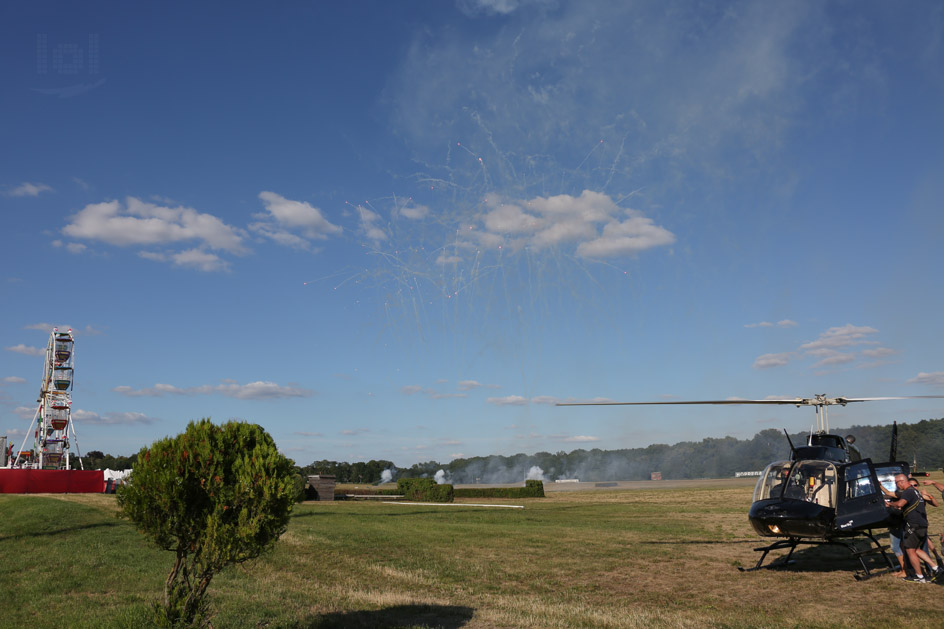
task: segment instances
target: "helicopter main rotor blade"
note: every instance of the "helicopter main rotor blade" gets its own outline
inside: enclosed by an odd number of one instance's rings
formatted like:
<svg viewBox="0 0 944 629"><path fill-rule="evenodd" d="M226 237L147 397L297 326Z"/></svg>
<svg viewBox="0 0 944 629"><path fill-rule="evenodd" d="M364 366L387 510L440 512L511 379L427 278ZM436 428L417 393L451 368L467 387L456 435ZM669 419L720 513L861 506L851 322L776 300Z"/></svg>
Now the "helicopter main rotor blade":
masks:
<svg viewBox="0 0 944 629"><path fill-rule="evenodd" d="M556 406L604 406L627 405L709 405L714 404L718 405L733 404L802 404L803 400L798 398L789 400L713 400L691 401L664 401L642 402L585 402L557 403Z"/></svg>
<svg viewBox="0 0 944 629"><path fill-rule="evenodd" d="M559 403L555 406L611 406L634 405L740 405L751 404L811 406L842 405L848 403L872 401L916 399L944 399L944 395L924 395L918 396L867 397L861 398L848 398L844 397L828 398L824 396L811 398L794 398L751 400L740 399L718 400L684 401L622 402L579 402Z"/></svg>

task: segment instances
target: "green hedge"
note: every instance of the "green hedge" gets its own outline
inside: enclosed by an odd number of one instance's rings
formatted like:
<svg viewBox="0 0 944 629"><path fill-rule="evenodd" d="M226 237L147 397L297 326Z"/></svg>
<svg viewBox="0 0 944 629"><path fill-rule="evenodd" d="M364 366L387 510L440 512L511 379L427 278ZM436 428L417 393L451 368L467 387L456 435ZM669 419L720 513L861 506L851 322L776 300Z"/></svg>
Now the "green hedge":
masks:
<svg viewBox="0 0 944 629"><path fill-rule="evenodd" d="M434 479L428 478L402 478L397 480L397 488L399 493L403 495L405 499L410 501L425 502L450 503L454 501L454 489L452 485L448 484L437 484Z"/></svg>
<svg viewBox="0 0 944 629"><path fill-rule="evenodd" d="M526 498L545 497L543 482L538 480L527 480L524 487L473 488L459 488L454 491L455 497L468 498L508 498L513 499Z"/></svg>

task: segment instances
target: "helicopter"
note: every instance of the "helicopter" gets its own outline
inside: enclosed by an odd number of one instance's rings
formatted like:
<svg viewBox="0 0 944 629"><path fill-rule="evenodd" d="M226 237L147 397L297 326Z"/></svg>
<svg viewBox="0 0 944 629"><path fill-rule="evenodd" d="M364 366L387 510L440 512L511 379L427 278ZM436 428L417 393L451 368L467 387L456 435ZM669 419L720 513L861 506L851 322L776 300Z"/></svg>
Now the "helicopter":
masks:
<svg viewBox="0 0 944 629"><path fill-rule="evenodd" d="M762 472L756 484L748 518L755 532L765 538L782 538L754 551L763 553L754 568L739 568L743 571L759 570L764 567L780 567L791 562L792 554L800 544L846 546L859 561L863 569L858 579L870 578L872 574L865 557L879 552L891 570L895 567L874 534L875 530L886 529L892 524L882 490L895 491L894 477L898 474L909 475L910 465L897 460L897 421L894 426L888 462L874 463L868 458L862 458L851 435L846 437L829 433L827 407L869 401L940 398L944 396L908 396L852 398L817 394L810 398L745 399L643 402L572 402L556 404L561 406L684 405L740 405L747 404L813 406L816 412L816 428L810 434L805 445L795 446L784 429L791 452L790 459L771 462ZM781 563L763 566L769 552L788 548L789 552ZM864 538L869 540L869 547L862 551L855 543Z"/></svg>

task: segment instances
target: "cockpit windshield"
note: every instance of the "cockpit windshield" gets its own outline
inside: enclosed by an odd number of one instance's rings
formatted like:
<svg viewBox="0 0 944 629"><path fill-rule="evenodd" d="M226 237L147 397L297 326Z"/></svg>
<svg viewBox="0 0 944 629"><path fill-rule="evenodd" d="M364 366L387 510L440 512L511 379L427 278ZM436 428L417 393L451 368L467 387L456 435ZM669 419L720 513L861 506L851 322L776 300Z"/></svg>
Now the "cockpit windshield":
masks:
<svg viewBox="0 0 944 629"><path fill-rule="evenodd" d="M764 500L770 498L780 498L783 492L790 469L793 464L793 461L780 461L769 464L761 475L755 487L753 501Z"/></svg>
<svg viewBox="0 0 944 629"><path fill-rule="evenodd" d="M813 502L828 508L836 508L836 492L837 470L835 464L825 461L800 461L792 469L786 486L783 493L783 498Z"/></svg>

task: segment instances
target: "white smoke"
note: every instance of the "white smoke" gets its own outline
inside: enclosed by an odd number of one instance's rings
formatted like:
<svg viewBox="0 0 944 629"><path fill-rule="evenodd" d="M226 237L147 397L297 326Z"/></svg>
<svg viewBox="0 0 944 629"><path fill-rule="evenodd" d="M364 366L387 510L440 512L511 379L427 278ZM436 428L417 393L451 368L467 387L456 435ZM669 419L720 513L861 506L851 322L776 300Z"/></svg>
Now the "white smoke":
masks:
<svg viewBox="0 0 944 629"><path fill-rule="evenodd" d="M527 475L525 480L536 480L545 481L549 480L544 476L543 470L538 466L532 466L528 471Z"/></svg>
<svg viewBox="0 0 944 629"><path fill-rule="evenodd" d="M382 471L381 478L381 483L388 483L392 482L393 478L393 469L387 469Z"/></svg>
<svg viewBox="0 0 944 629"><path fill-rule="evenodd" d="M442 468L435 473L434 478L437 484L447 484L446 474Z"/></svg>

